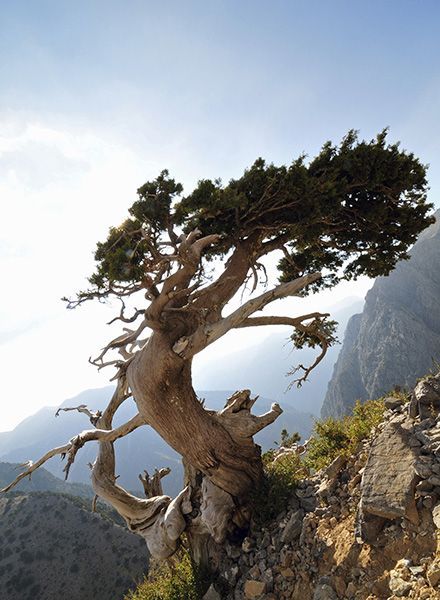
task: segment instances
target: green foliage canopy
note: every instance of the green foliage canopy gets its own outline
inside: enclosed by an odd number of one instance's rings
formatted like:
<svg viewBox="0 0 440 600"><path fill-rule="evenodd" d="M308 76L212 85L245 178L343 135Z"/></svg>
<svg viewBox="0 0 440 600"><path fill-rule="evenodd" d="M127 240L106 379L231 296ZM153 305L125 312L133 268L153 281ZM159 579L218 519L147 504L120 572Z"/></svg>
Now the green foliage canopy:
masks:
<svg viewBox="0 0 440 600"><path fill-rule="evenodd" d="M160 260L160 244L178 245L180 234L199 228L203 235L220 234L220 242L205 251L205 258L223 257L250 236L256 240L259 249L255 260L275 250L283 250L284 254L278 265L280 281L287 281L308 273L324 270L325 276L308 289L334 285L338 280L355 278L361 275L375 276L388 274L398 260L408 258L407 252L419 233L432 222L429 212L432 207L426 200L427 191L426 168L413 154L402 150L398 144L388 144L386 129L371 141L359 141L356 131L350 131L337 146L327 141L316 157L308 162L302 155L289 166L270 165L260 158L238 179L233 179L224 186L220 180L202 179L191 194L183 196L183 188L165 170L153 181L147 182L137 190L138 198L129 209L130 217L118 227L111 228L107 240L98 244L95 255L97 269L90 279L93 289L79 295L84 299L106 296L115 285L132 285L140 289L150 273L154 273Z"/></svg>

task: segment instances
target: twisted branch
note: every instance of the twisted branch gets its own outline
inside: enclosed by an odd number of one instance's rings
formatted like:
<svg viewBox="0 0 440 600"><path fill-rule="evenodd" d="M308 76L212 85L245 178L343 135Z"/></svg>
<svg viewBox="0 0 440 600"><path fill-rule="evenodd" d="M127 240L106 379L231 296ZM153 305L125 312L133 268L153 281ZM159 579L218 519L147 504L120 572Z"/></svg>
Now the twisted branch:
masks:
<svg viewBox="0 0 440 600"><path fill-rule="evenodd" d="M24 463L27 467L26 470L19 474L14 481L4 488L0 490L0 492L6 492L13 488L16 484L24 478L31 475L37 469L45 463L51 458L60 454L63 460L67 456L67 461L63 471L67 480L70 468L74 461L78 450L88 442L92 441L113 442L122 437L130 433L139 427L145 424L145 420L138 414L127 422L117 428L108 430L102 429L86 430L74 437L65 445L54 448L49 451L35 463L31 461Z"/></svg>
<svg viewBox="0 0 440 600"><path fill-rule="evenodd" d="M189 359L232 329L240 326L252 314L263 309L267 305L275 300L295 295L311 283L321 278L321 273L313 273L298 278L290 282L281 284L257 297L250 300L245 303L230 315L212 324L204 325L198 328L194 334L188 337L180 338L172 349L184 359Z"/></svg>

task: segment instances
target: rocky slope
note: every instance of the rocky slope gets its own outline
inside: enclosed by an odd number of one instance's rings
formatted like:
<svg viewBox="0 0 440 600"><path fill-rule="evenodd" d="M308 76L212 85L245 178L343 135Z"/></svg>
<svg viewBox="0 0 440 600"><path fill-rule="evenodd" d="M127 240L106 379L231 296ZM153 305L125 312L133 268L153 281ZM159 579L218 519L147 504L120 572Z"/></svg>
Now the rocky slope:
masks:
<svg viewBox="0 0 440 600"><path fill-rule="evenodd" d="M141 579L148 566L147 552L144 540L109 519L85 509L83 502L73 497L47 492L24 493L18 492L0 496L0 598L7 600L118 600Z"/></svg>
<svg viewBox="0 0 440 600"><path fill-rule="evenodd" d="M291 496L288 509L263 528L254 527L240 546L227 545L219 579L206 594L205 599L252 600L395 600L402 598L433 600L440 598L440 374L418 384L409 402L405 404L402 398L390 397L384 402L387 407L383 420L360 445L352 456L339 456L325 469L302 481Z"/></svg>
<svg viewBox="0 0 440 600"><path fill-rule="evenodd" d="M352 317L348 324L342 349L337 360L321 411L322 417L347 415L356 399L364 400L378 397L390 391L396 385L409 388L440 360L440 211L436 211L437 222L424 232L412 249L410 260L399 263L394 271L387 277L379 277L367 295L363 313Z"/></svg>

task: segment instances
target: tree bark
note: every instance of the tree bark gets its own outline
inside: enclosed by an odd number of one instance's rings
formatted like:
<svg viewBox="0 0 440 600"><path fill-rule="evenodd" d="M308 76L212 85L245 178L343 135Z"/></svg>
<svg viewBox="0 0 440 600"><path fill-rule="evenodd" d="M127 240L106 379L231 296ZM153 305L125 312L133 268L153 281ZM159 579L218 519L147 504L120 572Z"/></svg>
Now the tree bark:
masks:
<svg viewBox="0 0 440 600"><path fill-rule="evenodd" d="M262 475L261 457L258 447L246 437L232 436L225 425L212 412L205 410L198 399L192 386L191 371L191 359L184 360L171 349L169 339L160 332L155 332L146 345L128 367L127 378L140 414L159 434L168 444L184 457L187 462L206 475L217 486L235 497L245 499L250 488L259 482Z"/></svg>
<svg viewBox="0 0 440 600"><path fill-rule="evenodd" d="M235 393L221 412L206 410L198 399L192 386L191 373L191 359L183 359L172 350L170 338L160 332L155 332L146 345L131 363L127 371L127 379L140 414L172 448L182 455L185 468L185 483L190 491L191 514L186 515L186 533L194 561L211 571L217 568L222 544L227 536L235 536L247 527L250 515L249 504L249 492L260 484L263 473L260 447L253 443L252 435L275 420L282 411L276 404L266 415L258 417L249 413L253 403L249 390Z"/></svg>

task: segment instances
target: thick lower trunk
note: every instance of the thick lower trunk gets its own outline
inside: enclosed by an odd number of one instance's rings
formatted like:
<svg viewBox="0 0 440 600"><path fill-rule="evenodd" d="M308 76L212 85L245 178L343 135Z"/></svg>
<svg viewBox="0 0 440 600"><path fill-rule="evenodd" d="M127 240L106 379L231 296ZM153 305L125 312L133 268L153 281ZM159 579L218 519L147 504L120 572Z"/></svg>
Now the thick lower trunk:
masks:
<svg viewBox="0 0 440 600"><path fill-rule="evenodd" d="M185 361L173 352L165 336L155 333L130 366L127 373L128 381L140 413L168 444L181 454L185 461L206 475L217 486L237 498L245 498L249 490L260 481L262 470L259 448L253 443L252 438L233 435L215 414L204 409L193 390L191 378L191 361Z"/></svg>
<svg viewBox="0 0 440 600"><path fill-rule="evenodd" d="M206 485L205 476L199 471L184 462L185 472L185 485L189 485L191 490L191 500L193 511L186 530L186 534L192 559L203 571L212 573L218 570L223 551L223 542L226 536L230 535L236 527L234 520L234 502L230 495L212 485Z"/></svg>
<svg viewBox="0 0 440 600"><path fill-rule="evenodd" d="M139 519L129 519L129 527L144 535L151 552L160 557L169 556L178 545L178 537L185 530L195 562L211 571L215 571L222 551L221 546L227 537L238 536L246 530L250 518L249 492L260 484L263 472L260 448L254 444L252 435L279 417L281 410L276 404L263 416L254 416L250 410L254 402L250 397L249 389L238 392L228 399L225 408L218 412L206 410L194 392L191 379L191 361L179 357L171 348L170 340L163 334L155 332L147 344L131 363L127 371L127 380L136 402L140 414L146 422L154 428L169 445L182 455L185 468L185 489L168 507L155 514L154 526L152 516L157 500L150 499L146 518L142 506Z"/></svg>

